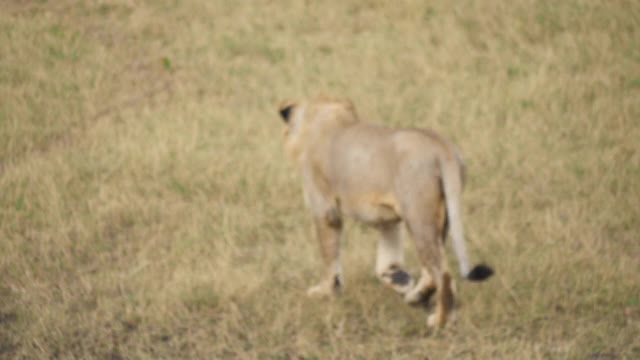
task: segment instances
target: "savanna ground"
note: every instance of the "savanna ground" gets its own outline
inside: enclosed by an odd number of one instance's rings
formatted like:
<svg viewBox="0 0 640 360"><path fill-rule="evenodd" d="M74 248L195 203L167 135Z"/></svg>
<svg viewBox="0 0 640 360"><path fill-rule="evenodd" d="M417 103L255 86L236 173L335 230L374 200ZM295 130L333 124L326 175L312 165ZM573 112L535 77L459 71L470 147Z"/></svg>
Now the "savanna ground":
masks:
<svg viewBox="0 0 640 360"><path fill-rule="evenodd" d="M111 0L86 2L62 1L3 1L0 7L0 358L155 359L159 358L320 359L609 359L640 359L640 4L633 1L337 1L318 3L295 1L143 1ZM427 332L425 311L405 306L398 296L378 283L373 274L376 233L350 223L345 244L346 292L333 302L304 298L304 290L319 277L320 262L309 219L304 211L298 175L281 148L281 124L275 108L280 99L335 93L352 98L363 116L393 126L428 126L456 141L467 158L469 178L463 199L470 257L494 265L498 275L482 285L457 281L461 309L456 324L438 333ZM408 264L417 272L416 258L409 252Z"/></svg>

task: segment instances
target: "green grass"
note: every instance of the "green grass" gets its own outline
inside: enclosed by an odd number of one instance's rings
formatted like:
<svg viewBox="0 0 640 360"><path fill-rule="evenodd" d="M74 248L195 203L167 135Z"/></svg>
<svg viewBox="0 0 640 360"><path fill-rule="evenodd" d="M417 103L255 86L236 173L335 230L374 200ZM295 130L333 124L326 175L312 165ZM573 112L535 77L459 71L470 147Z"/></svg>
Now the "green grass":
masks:
<svg viewBox="0 0 640 360"><path fill-rule="evenodd" d="M79 3L66 0L30 2L8 1L0 14L0 358L93 358L446 359L629 359L640 358L640 142L640 6L628 1L592 1L432 2L334 1L324 4L294 2L168 1ZM351 97L363 117L393 126L431 127L455 141L466 156L469 178L464 197L465 223L471 256L495 266L498 275L486 284L457 283L461 308L457 322L439 334L426 331L426 313L409 307L374 278L375 233L350 223L344 248L346 292L335 301L304 298L304 290L319 278L320 262L310 222L304 210L298 175L281 148L281 124L275 108L281 99L331 94ZM408 261L415 273L418 264L408 242Z"/></svg>

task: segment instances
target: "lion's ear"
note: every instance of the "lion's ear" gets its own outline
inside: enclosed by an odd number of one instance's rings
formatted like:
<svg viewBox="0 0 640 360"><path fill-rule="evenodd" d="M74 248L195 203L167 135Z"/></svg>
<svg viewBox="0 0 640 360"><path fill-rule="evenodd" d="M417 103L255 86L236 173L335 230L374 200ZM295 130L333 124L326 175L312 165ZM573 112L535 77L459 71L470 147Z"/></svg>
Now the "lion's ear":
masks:
<svg viewBox="0 0 640 360"><path fill-rule="evenodd" d="M291 114L292 109L295 107L295 103L289 102L284 102L280 105L279 109L279 113L285 123L289 123L289 118Z"/></svg>

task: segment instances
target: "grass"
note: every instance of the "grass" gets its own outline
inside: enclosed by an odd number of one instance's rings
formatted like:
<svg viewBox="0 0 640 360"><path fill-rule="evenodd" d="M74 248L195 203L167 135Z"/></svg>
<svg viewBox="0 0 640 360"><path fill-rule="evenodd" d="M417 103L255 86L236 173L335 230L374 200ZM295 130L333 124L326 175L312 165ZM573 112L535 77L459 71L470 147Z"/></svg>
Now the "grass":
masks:
<svg viewBox="0 0 640 360"><path fill-rule="evenodd" d="M640 357L640 144L640 7L632 1L592 1L432 2L334 1L329 3L200 1L6 1L0 16L0 358L104 358L435 359L632 359ZM465 219L471 257L494 265L498 276L482 285L457 282L462 309L455 325L435 335L425 329L426 313L406 306L372 276L376 233L349 224L345 243L346 293L331 302L306 299L303 292L319 275L320 264L308 216L304 212L298 175L281 150L278 101L322 93L352 97L362 116L393 126L433 127L459 144L468 161L469 181L464 195ZM409 250L409 264L416 271L416 259Z"/></svg>

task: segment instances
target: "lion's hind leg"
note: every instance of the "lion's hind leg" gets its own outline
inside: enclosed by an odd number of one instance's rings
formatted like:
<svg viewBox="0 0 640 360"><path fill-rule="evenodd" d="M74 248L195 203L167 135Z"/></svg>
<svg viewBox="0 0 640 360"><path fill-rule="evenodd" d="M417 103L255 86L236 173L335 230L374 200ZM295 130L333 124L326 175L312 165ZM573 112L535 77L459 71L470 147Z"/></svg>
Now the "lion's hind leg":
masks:
<svg viewBox="0 0 640 360"><path fill-rule="evenodd" d="M441 281L438 287L437 294L436 308L432 314L427 318L427 325L431 327L443 327L449 320L453 318L454 312L454 296L452 279L449 273L445 271L441 277Z"/></svg>
<svg viewBox="0 0 640 360"><path fill-rule="evenodd" d="M426 308L429 308L431 304L431 299L436 292L437 288L435 283L428 270L423 267L421 271L421 275L418 281L415 286L406 293L404 299L406 303L412 306L418 306Z"/></svg>
<svg viewBox="0 0 640 360"><path fill-rule="evenodd" d="M415 243L417 254L422 266L422 275L415 287L404 297L406 302L416 304L428 303L430 297L435 295L435 310L428 318L427 322L428 326L439 327L444 327L453 314L454 306L454 299L453 282L449 273L444 252L443 236L445 225L445 218L442 211L442 199L440 185L435 182L424 182L422 196L409 198L403 204L404 219L409 233Z"/></svg>
<svg viewBox="0 0 640 360"><path fill-rule="evenodd" d="M435 295L435 308L432 314L427 318L427 325L431 327L444 327L453 314L454 308L454 300L453 281L445 263L446 260L444 256L442 243L436 235L437 234L436 227L423 223L420 231L412 231L412 236L416 242L416 246L420 260L422 264L422 275L418 283L405 297L405 301L415 304L422 304L427 305L431 297Z"/></svg>
<svg viewBox="0 0 640 360"><path fill-rule="evenodd" d="M404 261L404 250L402 238L399 233L399 223L381 225L378 228L381 236L378 242L376 264L376 274L383 283L401 294L405 294L414 287L414 279L403 269Z"/></svg>

